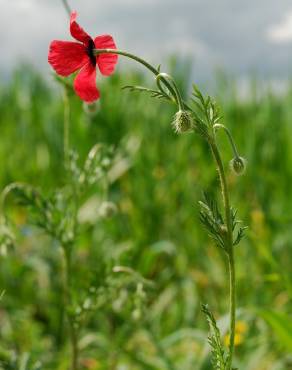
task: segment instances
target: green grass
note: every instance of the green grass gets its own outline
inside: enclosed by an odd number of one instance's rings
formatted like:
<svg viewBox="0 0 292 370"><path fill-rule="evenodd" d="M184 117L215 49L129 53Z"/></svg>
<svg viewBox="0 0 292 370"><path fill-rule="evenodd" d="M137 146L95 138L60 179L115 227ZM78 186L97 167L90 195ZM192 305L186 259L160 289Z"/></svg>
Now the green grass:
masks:
<svg viewBox="0 0 292 370"><path fill-rule="evenodd" d="M99 83L102 93L101 107L95 117L87 117L78 98L71 96L70 143L79 152L81 162L95 142L110 143L122 151L129 169L110 186L110 198L118 205L119 213L110 220L84 225L84 231L77 244L79 262L75 264L74 283L78 291L94 278L101 283L113 265L131 266L144 277L155 282L155 288L149 288L146 311L151 330L178 370L210 370L206 339L207 327L200 309L201 303L208 302L224 330L228 311L227 285L224 258L207 237L198 220L199 206L203 189L215 192L218 181L208 149L197 135L175 135L170 125L174 111L168 105L154 101L143 95L121 91L123 85L143 83L144 77L136 73L119 73ZM240 152L249 162L245 176L238 178L228 172L233 204L239 211L239 216L249 227L247 235L236 252L238 279L238 318L247 326L236 349L236 367L247 370L292 370L291 348L292 280L291 250L292 196L292 88L281 98L270 92L262 94L251 88L249 98L239 100L231 81L218 83L217 100L222 106L224 121L234 135ZM67 333L60 330L60 267L58 246L38 230L28 225L26 210L12 205L10 215L17 227L15 248L0 258L0 291L5 290L0 309L0 359L15 353L17 357L16 369L31 370L37 361L43 362L42 369L65 370L69 349L63 346ZM65 183L62 161L63 149L63 107L60 89L54 89L29 67L21 67L9 84L0 86L0 189L14 180L30 183L49 192ZM132 318L136 298L134 286L128 288L122 287L117 295L92 316L82 337L84 359L97 359L84 365L84 369L166 369L146 329ZM219 140L226 166L233 155L223 134ZM174 68L182 88L186 91L188 87L182 65Z"/></svg>

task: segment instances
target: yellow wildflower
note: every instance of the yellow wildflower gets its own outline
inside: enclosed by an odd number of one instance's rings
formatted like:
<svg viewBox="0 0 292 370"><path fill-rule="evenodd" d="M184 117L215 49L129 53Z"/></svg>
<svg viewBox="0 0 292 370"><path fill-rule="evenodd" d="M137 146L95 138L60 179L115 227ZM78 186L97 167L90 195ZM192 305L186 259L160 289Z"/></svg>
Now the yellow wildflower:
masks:
<svg viewBox="0 0 292 370"><path fill-rule="evenodd" d="M236 324L235 328L234 345L237 346L238 346L243 343L244 339L244 336L248 329L247 325L246 323L242 321L238 321ZM230 342L230 336L228 333L224 338L224 342L227 347L229 346Z"/></svg>

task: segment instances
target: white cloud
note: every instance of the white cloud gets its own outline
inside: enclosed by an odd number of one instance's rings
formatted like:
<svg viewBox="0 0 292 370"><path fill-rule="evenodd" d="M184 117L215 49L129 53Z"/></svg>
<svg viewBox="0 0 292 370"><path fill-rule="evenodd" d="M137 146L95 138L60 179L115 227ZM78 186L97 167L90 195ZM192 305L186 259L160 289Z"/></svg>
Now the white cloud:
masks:
<svg viewBox="0 0 292 370"><path fill-rule="evenodd" d="M267 31L267 36L269 40L275 43L283 43L292 42L292 11L291 11L284 17L280 23L274 25L269 27Z"/></svg>
<svg viewBox="0 0 292 370"><path fill-rule="evenodd" d="M28 11L32 9L34 5L32 1L30 0L21 0L18 5L19 7L18 9L22 11Z"/></svg>
<svg viewBox="0 0 292 370"><path fill-rule="evenodd" d="M292 48L278 48L276 54L274 47L268 41L276 43L292 42L292 13L291 0L280 0L276 3L265 0L248 0L241 2L230 0L114 0L68 0L72 9L77 9L79 16L78 21L90 35L109 33L113 35L119 47L140 54L151 61L162 63L175 52L185 56L193 56L196 64L196 69L199 76L204 76L212 73L213 66L221 66L237 76L252 69L259 71L262 75L286 78L291 71ZM60 0L0 0L0 46L1 50L0 67L0 77L15 68L22 59L31 62L39 69L49 71L47 60L48 45L52 39L72 40L69 30L68 18Z"/></svg>
<svg viewBox="0 0 292 370"><path fill-rule="evenodd" d="M163 45L163 50L166 55L172 55L175 51L177 55L178 54L186 56L192 56L196 58L202 58L210 54L207 45L202 42L201 40L193 38L194 37L184 35L183 37L177 36L178 37L173 37L169 40L165 41Z"/></svg>

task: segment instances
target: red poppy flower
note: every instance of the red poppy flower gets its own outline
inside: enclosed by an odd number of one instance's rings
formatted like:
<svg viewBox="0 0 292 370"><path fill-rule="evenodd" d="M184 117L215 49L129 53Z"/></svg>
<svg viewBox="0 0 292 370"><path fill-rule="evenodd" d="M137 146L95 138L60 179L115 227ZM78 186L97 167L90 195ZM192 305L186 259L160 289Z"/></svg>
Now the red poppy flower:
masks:
<svg viewBox="0 0 292 370"><path fill-rule="evenodd" d="M59 75L66 77L78 70L80 70L74 81L74 90L81 99L89 103L95 101L101 96L96 86L96 64L103 76L108 76L113 73L118 60L118 56L114 54L102 54L95 56L93 52L94 49L116 49L116 45L111 35L102 35L97 37L93 40L79 25L76 21L77 13L73 11L70 18L70 33L79 42L61 41L54 40L50 45L48 60L50 64Z"/></svg>

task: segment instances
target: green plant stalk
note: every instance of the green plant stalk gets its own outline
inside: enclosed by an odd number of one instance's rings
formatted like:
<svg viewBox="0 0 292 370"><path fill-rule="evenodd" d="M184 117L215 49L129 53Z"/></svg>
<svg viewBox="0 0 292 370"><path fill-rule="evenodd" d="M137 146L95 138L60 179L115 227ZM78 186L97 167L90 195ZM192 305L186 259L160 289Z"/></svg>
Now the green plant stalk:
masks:
<svg viewBox="0 0 292 370"><path fill-rule="evenodd" d="M134 60L139 63L143 65L155 75L159 75L160 73L160 71L154 67L149 63L143 59L135 55L128 52L116 49L111 49L105 48L107 49L94 49L94 53L97 57L100 54L112 54L121 55L129 58ZM160 78L163 80L166 80L162 78Z"/></svg>
<svg viewBox="0 0 292 370"><path fill-rule="evenodd" d="M229 279L230 307L230 326L229 328L230 332L229 349L229 353L226 370L231 370L234 350L235 326L236 299L235 270L234 253L232 224L230 206L229 195L227 183L223 164L220 153L218 147L214 138L210 138L209 143L210 147L215 160L216 165L220 180L220 184L222 193L223 204L225 213L226 233L226 239L228 255Z"/></svg>
<svg viewBox="0 0 292 370"><path fill-rule="evenodd" d="M215 138L214 131L213 135L207 140L214 158L219 176L225 216L226 232L226 248L228 252L229 284L230 304L230 336L228 360L227 361L226 370L231 370L234 350L235 327L236 299L235 269L234 254L233 237L232 222L230 205L228 188L223 163L221 157ZM114 49L94 49L94 53L97 57L100 54L115 54L124 56L136 61L144 66L153 73L156 77L159 76L159 80L161 80L168 89L176 102L178 97L180 95L175 84L172 85L160 72L160 71L141 58L125 51ZM184 108L191 110L185 102L182 102ZM236 147L232 146L237 154ZM231 135L228 136L230 140ZM232 139L231 143L234 144ZM229 131L225 131L229 134Z"/></svg>
<svg viewBox="0 0 292 370"><path fill-rule="evenodd" d="M62 246L64 256L65 268L64 286L65 304L65 311L67 319L69 326L71 346L72 355L71 364L71 370L78 370L78 360L79 356L78 343L78 338L77 331L74 324L74 320L72 319L71 315L68 311L72 303L72 293L71 295L72 285L71 281L72 273L72 254L73 246L72 242ZM70 113L70 105L68 92L65 86L64 91L64 133L63 131L64 139L63 143L65 171L69 168L69 152L70 148L69 143ZM77 208L75 208L75 223L76 225ZM76 203L76 195L74 191L75 205Z"/></svg>
<svg viewBox="0 0 292 370"><path fill-rule="evenodd" d="M230 336L229 351L229 355L227 364L227 368L228 370L232 368L232 362L234 350L235 329L236 317L236 276L235 271L234 250L233 252L234 247L232 246L229 256L229 280L230 288L229 286L230 292Z"/></svg>
<svg viewBox="0 0 292 370"><path fill-rule="evenodd" d="M68 167L69 157L69 138L70 116L70 106L68 92L67 87L63 87L63 102L64 106L63 119L63 150L64 166L65 172ZM69 303L69 287L68 283L69 273L67 270L71 262L67 259L71 257L66 256L66 251L64 246L62 246L64 262L63 275L64 275L63 284L63 304L61 304L60 319L58 338L59 345L62 343L62 336L64 315L68 315L65 313L67 304Z"/></svg>
<svg viewBox="0 0 292 370"><path fill-rule="evenodd" d="M64 160L65 168L67 168L69 160L69 137L70 117L70 108L68 92L66 87L65 86L63 90L64 110L64 117L63 136L63 142Z"/></svg>
<svg viewBox="0 0 292 370"><path fill-rule="evenodd" d="M114 49L94 49L94 53L97 57L100 54L112 54L121 55L133 60L141 64L147 68L149 70L156 76L157 76L161 75L159 79L160 79L171 93L175 100L179 92L175 91L170 82L164 77L163 76L159 70L143 59L137 56L122 50Z"/></svg>
<svg viewBox="0 0 292 370"><path fill-rule="evenodd" d="M66 245L62 247L64 253L65 269L64 289L66 306L66 314L69 326L71 346L72 347L71 370L78 370L78 360L79 356L78 343L78 338L76 329L74 325L74 321L68 311L69 305L70 307L72 300L71 292L72 260L71 252L72 248L72 245Z"/></svg>
<svg viewBox="0 0 292 370"><path fill-rule="evenodd" d="M235 157L239 158L240 156L237 150L235 143L231 134L228 128L225 126L221 124L215 124L213 127L214 130L219 129L223 129L226 134L231 145L232 149L233 152Z"/></svg>
<svg viewBox="0 0 292 370"><path fill-rule="evenodd" d="M156 78L157 83L161 90L163 88L161 87L160 86L160 80L163 80L164 82L168 80L173 85L175 94L175 99L180 110L183 110L184 108L184 104L182 98L182 97L174 79L169 75L165 73L160 73Z"/></svg>

